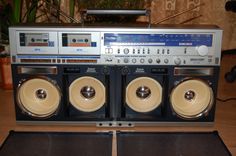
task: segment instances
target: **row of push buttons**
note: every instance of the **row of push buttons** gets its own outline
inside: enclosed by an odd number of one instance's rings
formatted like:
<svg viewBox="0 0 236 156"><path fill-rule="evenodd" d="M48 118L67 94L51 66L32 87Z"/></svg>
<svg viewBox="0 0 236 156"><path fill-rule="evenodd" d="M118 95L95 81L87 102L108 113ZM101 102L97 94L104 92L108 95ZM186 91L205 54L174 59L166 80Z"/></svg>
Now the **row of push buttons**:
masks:
<svg viewBox="0 0 236 156"><path fill-rule="evenodd" d="M123 48L123 53L121 51L121 49L117 49L117 53L120 54L127 54L126 55L131 53L134 54L150 54L150 50L149 48L147 49L134 49L130 50L129 48L125 48L124 50ZM170 50L168 49L157 49L156 55L157 54L170 54ZM106 54L111 54L113 53L113 49L111 48L106 48L105 51Z"/></svg>
<svg viewBox="0 0 236 156"><path fill-rule="evenodd" d="M164 49L160 50L162 49L157 49L157 54L170 54L170 50L168 49Z"/></svg>
<svg viewBox="0 0 236 156"><path fill-rule="evenodd" d="M128 58L124 58L123 61L125 63L129 63L130 62L130 59ZM152 62L153 64L153 59L150 58L146 61L151 64ZM131 61L133 63L137 63L137 59L135 58L134 57ZM141 63L145 63L145 59L142 58L138 61ZM165 64L169 63L169 60L168 59L164 59L163 61ZM158 64L162 62L161 61L158 57L156 60L156 64L157 62Z"/></svg>
<svg viewBox="0 0 236 156"><path fill-rule="evenodd" d="M126 48L123 50L124 55L125 54L129 54L131 52L134 54L150 54L150 50L149 47L146 51L146 49L141 49L143 50L139 49L134 49L131 51L130 49ZM117 51L119 55L121 52L121 50L119 49Z"/></svg>

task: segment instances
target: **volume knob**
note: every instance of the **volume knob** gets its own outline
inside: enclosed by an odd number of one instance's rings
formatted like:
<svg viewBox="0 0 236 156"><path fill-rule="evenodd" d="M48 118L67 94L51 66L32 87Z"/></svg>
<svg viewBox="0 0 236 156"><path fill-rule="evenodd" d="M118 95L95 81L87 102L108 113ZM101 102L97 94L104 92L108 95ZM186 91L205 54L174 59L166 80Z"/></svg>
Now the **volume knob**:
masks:
<svg viewBox="0 0 236 156"><path fill-rule="evenodd" d="M202 56L206 56L207 55L209 51L207 46L203 45L200 46L196 48L199 55Z"/></svg>

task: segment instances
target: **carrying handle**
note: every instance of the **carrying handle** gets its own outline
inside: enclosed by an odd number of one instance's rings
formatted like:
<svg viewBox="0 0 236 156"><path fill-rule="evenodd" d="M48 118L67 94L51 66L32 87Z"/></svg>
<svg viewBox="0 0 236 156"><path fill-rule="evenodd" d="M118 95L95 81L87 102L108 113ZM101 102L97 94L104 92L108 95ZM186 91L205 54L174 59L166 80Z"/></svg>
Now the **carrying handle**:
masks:
<svg viewBox="0 0 236 156"><path fill-rule="evenodd" d="M137 15L148 16L148 21L150 27L151 21L151 11L147 9L130 10L126 9L121 9L113 10L107 9L103 10L97 9L85 9L87 10L82 10L81 13L81 20L82 24L84 24L85 19L87 15Z"/></svg>

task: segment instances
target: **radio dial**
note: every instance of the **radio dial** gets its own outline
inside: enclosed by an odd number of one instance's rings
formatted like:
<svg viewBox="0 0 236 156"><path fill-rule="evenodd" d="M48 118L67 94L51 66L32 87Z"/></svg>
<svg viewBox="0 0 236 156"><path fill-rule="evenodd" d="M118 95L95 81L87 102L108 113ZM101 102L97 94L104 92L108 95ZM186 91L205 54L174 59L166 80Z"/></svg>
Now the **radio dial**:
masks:
<svg viewBox="0 0 236 156"><path fill-rule="evenodd" d="M129 53L129 49L127 48L126 48L123 50L124 54L128 54Z"/></svg>
<svg viewBox="0 0 236 156"><path fill-rule="evenodd" d="M207 46L203 45L200 46L196 48L199 55L202 56L206 56L207 55L209 51Z"/></svg>

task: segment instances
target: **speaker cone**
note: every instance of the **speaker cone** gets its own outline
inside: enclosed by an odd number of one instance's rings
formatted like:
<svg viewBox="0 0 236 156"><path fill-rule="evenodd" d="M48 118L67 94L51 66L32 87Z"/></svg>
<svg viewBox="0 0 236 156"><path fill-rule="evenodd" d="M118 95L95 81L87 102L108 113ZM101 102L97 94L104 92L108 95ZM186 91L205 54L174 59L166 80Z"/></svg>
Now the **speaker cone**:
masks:
<svg viewBox="0 0 236 156"><path fill-rule="evenodd" d="M92 112L97 110L101 108L105 103L106 96L105 93L105 88L103 84L98 80L92 77L86 76L82 77L81 77L73 81L69 87L69 100L72 105L77 109L84 112Z"/></svg>
<svg viewBox="0 0 236 156"><path fill-rule="evenodd" d="M137 112L149 112L155 109L161 104L162 100L162 88L160 84L155 80L151 78L147 77L139 77L141 78L137 78L131 81L126 88L126 102L129 107L133 110Z"/></svg>
<svg viewBox="0 0 236 156"><path fill-rule="evenodd" d="M45 78L34 78L23 82L19 85L17 92L17 102L21 109L28 114L32 116L41 118L48 117L54 114L59 107L60 102L61 98L60 90L58 86L50 80Z"/></svg>
<svg viewBox="0 0 236 156"><path fill-rule="evenodd" d="M190 79L182 82L175 87L172 91L170 97L170 101L173 109L179 116L183 118L187 118L191 119L192 118L197 118L205 114L211 109L213 102L213 92L209 85L203 81L198 79Z"/></svg>

